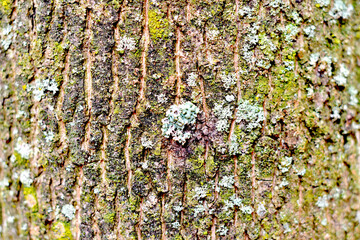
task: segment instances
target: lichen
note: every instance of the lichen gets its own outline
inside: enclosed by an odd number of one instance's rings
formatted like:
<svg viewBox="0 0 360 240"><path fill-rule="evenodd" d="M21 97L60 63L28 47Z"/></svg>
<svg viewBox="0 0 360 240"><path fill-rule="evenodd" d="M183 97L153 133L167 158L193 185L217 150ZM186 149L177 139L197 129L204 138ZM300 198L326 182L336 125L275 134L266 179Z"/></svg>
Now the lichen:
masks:
<svg viewBox="0 0 360 240"><path fill-rule="evenodd" d="M32 149L30 145L26 143L20 138L18 138L17 141L17 143L14 150L22 157L20 158L29 159L32 153Z"/></svg>
<svg viewBox="0 0 360 240"><path fill-rule="evenodd" d="M73 205L69 204L67 204L63 206L61 210L61 213L70 220L72 220L75 216L75 211L76 211Z"/></svg>
<svg viewBox="0 0 360 240"><path fill-rule="evenodd" d="M231 73L227 74L226 73L222 73L220 77L222 82L223 82L225 88L227 89L232 88L230 87L236 84L236 82L237 82L235 73Z"/></svg>
<svg viewBox="0 0 360 240"><path fill-rule="evenodd" d="M23 170L20 174L20 182L27 187L31 187L29 186L33 183L33 179L31 178L31 174L29 169L27 169Z"/></svg>
<svg viewBox="0 0 360 240"><path fill-rule="evenodd" d="M133 50L136 48L136 42L133 38L125 36L121 36L123 37L120 37L117 47L117 51L121 52L121 53L125 51L126 50L132 51Z"/></svg>
<svg viewBox="0 0 360 240"><path fill-rule="evenodd" d="M43 80L37 79L34 84L26 88L27 91L32 92L33 96L35 101L41 101L41 100L45 95L45 91L47 91L52 92L52 96L53 95L60 90L58 88L58 83L53 79L45 79Z"/></svg>
<svg viewBox="0 0 360 240"><path fill-rule="evenodd" d="M340 19L340 18L344 19L348 19L351 15L354 9L352 5L350 4L346 6L344 2L341 0L335 0L333 8L330 10L329 14L332 18L336 19Z"/></svg>
<svg viewBox="0 0 360 240"><path fill-rule="evenodd" d="M251 104L248 100L241 100L238 107L236 115L236 122L239 123L243 122L248 130L252 130L253 129L261 126L261 124L265 119L264 113L262 107Z"/></svg>
<svg viewBox="0 0 360 240"><path fill-rule="evenodd" d="M162 135L169 139L172 135L174 140L179 142L183 144L191 137L191 133L189 131L185 131L185 127L194 124L196 120L197 115L199 112L199 108L190 102L188 102L178 105L172 105L166 113L166 117L162 121L163 124L162 129Z"/></svg>

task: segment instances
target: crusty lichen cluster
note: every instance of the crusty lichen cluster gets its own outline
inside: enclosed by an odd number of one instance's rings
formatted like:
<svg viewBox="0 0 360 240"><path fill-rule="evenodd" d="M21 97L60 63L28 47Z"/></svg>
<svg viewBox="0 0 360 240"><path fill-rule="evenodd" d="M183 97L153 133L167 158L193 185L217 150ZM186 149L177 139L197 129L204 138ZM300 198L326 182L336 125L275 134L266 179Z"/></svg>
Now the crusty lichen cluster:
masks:
<svg viewBox="0 0 360 240"><path fill-rule="evenodd" d="M186 130L186 127L189 127L195 123L197 115L199 112L199 108L195 105L190 102L188 102L178 105L173 105L168 109L166 113L166 117L162 121L162 131L163 135L167 138L173 137L174 140L180 142L178 143L184 144L191 136L191 132Z"/></svg>

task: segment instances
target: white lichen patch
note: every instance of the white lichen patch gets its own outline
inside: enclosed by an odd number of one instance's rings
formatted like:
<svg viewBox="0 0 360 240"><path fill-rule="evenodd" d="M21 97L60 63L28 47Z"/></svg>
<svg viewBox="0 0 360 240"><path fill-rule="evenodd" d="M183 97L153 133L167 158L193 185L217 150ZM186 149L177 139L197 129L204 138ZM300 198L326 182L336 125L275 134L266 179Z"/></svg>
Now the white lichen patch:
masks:
<svg viewBox="0 0 360 240"><path fill-rule="evenodd" d="M126 50L130 50L131 51L135 49L136 47L136 43L134 39L126 36L121 36L123 37L120 37L117 48L117 51L122 52Z"/></svg>
<svg viewBox="0 0 360 240"><path fill-rule="evenodd" d="M173 207L174 211L179 212L181 212L184 208L184 207L180 205L176 205Z"/></svg>
<svg viewBox="0 0 360 240"><path fill-rule="evenodd" d="M340 67L338 74L335 76L334 77L334 81L338 84L336 85L343 86L347 83L347 77L348 77L350 72L349 71L344 64L341 64Z"/></svg>
<svg viewBox="0 0 360 240"><path fill-rule="evenodd" d="M49 143L53 141L54 137L54 133L51 131L44 131L45 139L45 141Z"/></svg>
<svg viewBox="0 0 360 240"><path fill-rule="evenodd" d="M0 181L0 188L3 188L9 186L9 181L6 177Z"/></svg>
<svg viewBox="0 0 360 240"><path fill-rule="evenodd" d="M219 185L219 186L229 188L233 188L233 186L235 182L234 176L225 176L220 180Z"/></svg>
<svg viewBox="0 0 360 240"><path fill-rule="evenodd" d="M328 196L326 195L319 197L317 202L316 203L317 206L321 208L323 208L328 207L329 203L328 205Z"/></svg>
<svg viewBox="0 0 360 240"><path fill-rule="evenodd" d="M224 103L215 103L214 109L213 109L215 116L219 119L217 122L216 126L217 130L221 132L227 130L229 126L229 124L228 119L232 117L232 106L224 106Z"/></svg>
<svg viewBox="0 0 360 240"><path fill-rule="evenodd" d="M20 158L29 159L32 153L32 149L30 145L26 143L20 138L18 138L17 141L17 143L14 150L22 157Z"/></svg>
<svg viewBox="0 0 360 240"><path fill-rule="evenodd" d="M330 4L330 0L315 0L316 6L319 7L325 7L329 5Z"/></svg>
<svg viewBox="0 0 360 240"><path fill-rule="evenodd" d="M353 106L356 106L357 105L359 101L357 97L358 91L354 86L350 86L348 89L348 93L350 94L350 99L349 104Z"/></svg>
<svg viewBox="0 0 360 240"><path fill-rule="evenodd" d="M166 103L168 100L168 99L164 93L162 93L157 96L157 101L162 104L162 103Z"/></svg>
<svg viewBox="0 0 360 240"><path fill-rule="evenodd" d="M340 19L340 18L344 19L348 19L351 15L354 9L352 5L350 4L346 5L342 0L335 0L334 3L333 7L330 11L329 14L332 18L336 19Z"/></svg>
<svg viewBox="0 0 360 240"><path fill-rule="evenodd" d="M190 73L186 81L188 85L188 86L193 87L195 87L197 84L196 79L197 81L198 75L195 73Z"/></svg>
<svg viewBox="0 0 360 240"><path fill-rule="evenodd" d="M263 203L261 203L258 205L257 212L256 210L257 215L261 217L262 218L264 217L267 211Z"/></svg>
<svg viewBox="0 0 360 240"><path fill-rule="evenodd" d="M145 137L141 137L141 143L144 148L150 149L154 147L154 143L149 139L148 139Z"/></svg>
<svg viewBox="0 0 360 240"><path fill-rule="evenodd" d="M57 82L53 79L47 79L41 80L37 79L34 84L27 87L27 91L32 92L33 96L35 101L41 101L41 99L45 96L45 92L47 91L52 92L52 95L59 91Z"/></svg>
<svg viewBox="0 0 360 240"><path fill-rule="evenodd" d="M318 53L312 53L310 56L309 60L309 64L312 66L315 66L318 61L320 57L320 54Z"/></svg>
<svg viewBox="0 0 360 240"><path fill-rule="evenodd" d="M215 29L210 29L212 30L208 30L206 33L206 35L209 40L213 40L216 39L216 38L219 34L220 33L219 30Z"/></svg>
<svg viewBox="0 0 360 240"><path fill-rule="evenodd" d="M236 84L237 80L236 78L236 74L235 73L231 73L227 74L226 73L222 73L220 77L222 82L223 82L224 86L227 90L232 87L232 86Z"/></svg>
<svg viewBox="0 0 360 240"><path fill-rule="evenodd" d="M10 31L12 31L12 27L11 25L7 25L1 32L1 42L0 42L2 47L5 51L8 50L12 42L15 35L15 34Z"/></svg>
<svg viewBox="0 0 360 240"><path fill-rule="evenodd" d="M193 210L194 212L194 217L197 217L197 215L202 213L205 212L206 209L205 208L203 205L199 204L200 205L196 205Z"/></svg>
<svg viewBox="0 0 360 240"><path fill-rule="evenodd" d="M236 98L232 95L226 95L225 98L226 101L229 102L233 102L235 99Z"/></svg>
<svg viewBox="0 0 360 240"><path fill-rule="evenodd" d="M284 233L288 233L291 232L291 229L288 223L284 223L283 225L284 231Z"/></svg>
<svg viewBox="0 0 360 240"><path fill-rule="evenodd" d="M304 30L305 36L306 34L309 38L313 38L315 35L315 31L316 27L313 25L309 25L311 26L306 26L308 27L304 28Z"/></svg>
<svg viewBox="0 0 360 240"><path fill-rule="evenodd" d="M292 161L292 157L283 157L285 158L281 161L281 165L279 165L279 168L283 174L284 173L287 172L289 169L290 164L291 166Z"/></svg>
<svg viewBox="0 0 360 240"><path fill-rule="evenodd" d="M162 135L169 139L172 135L174 140L179 142L179 143L183 144L191 137L191 133L189 131L185 131L185 126L189 126L195 123L197 115L200 111L199 108L190 102L187 102L179 105L173 104L170 108L166 113L166 117L162 121L163 125L162 126Z"/></svg>
<svg viewBox="0 0 360 240"><path fill-rule="evenodd" d="M177 222L173 222L172 225L172 227L176 229L179 229L181 225L180 224L180 223L176 221Z"/></svg>
<svg viewBox="0 0 360 240"><path fill-rule="evenodd" d="M261 124L265 119L264 113L262 107L251 104L248 100L241 100L236 114L236 122L238 123L243 122L246 124L246 128L250 130L255 129L253 128L261 127Z"/></svg>
<svg viewBox="0 0 360 240"><path fill-rule="evenodd" d="M244 205L240 207L240 211L244 213L245 214L250 214L254 211L253 210L251 206L249 206Z"/></svg>
<svg viewBox="0 0 360 240"><path fill-rule="evenodd" d="M225 226L224 225L220 225L218 230L215 232L218 232L220 236L224 236L227 235L229 229Z"/></svg>
<svg viewBox="0 0 360 240"><path fill-rule="evenodd" d="M285 179L284 179L280 182L279 187L281 188L289 185L289 182Z"/></svg>
<svg viewBox="0 0 360 240"><path fill-rule="evenodd" d="M195 187L195 189L193 191L193 198L198 200L202 198L205 198L207 195L208 189L205 187Z"/></svg>
<svg viewBox="0 0 360 240"><path fill-rule="evenodd" d="M33 183L33 179L31 178L31 174L29 169L27 169L23 170L20 174L20 181L24 186L29 187Z"/></svg>
<svg viewBox="0 0 360 240"><path fill-rule="evenodd" d="M239 153L240 147L239 142L238 144L237 138L235 134L233 134L230 139L229 146L229 152L231 155L235 155L235 154Z"/></svg>
<svg viewBox="0 0 360 240"><path fill-rule="evenodd" d="M70 220L72 220L75 216L75 211L76 211L73 205L69 204L67 204L63 206L61 210L61 213Z"/></svg>
<svg viewBox="0 0 360 240"><path fill-rule="evenodd" d="M228 215L232 212L228 210L230 209L234 209L234 206L242 207L243 206L242 203L242 199L237 197L234 195L233 195L228 199L230 200L224 200L224 202L223 211L227 212L226 214Z"/></svg>
<svg viewBox="0 0 360 240"><path fill-rule="evenodd" d="M285 29L284 28L285 39L288 43L289 42L293 41L295 37L299 32L299 28L296 26L292 24L288 24L290 25L287 25Z"/></svg>

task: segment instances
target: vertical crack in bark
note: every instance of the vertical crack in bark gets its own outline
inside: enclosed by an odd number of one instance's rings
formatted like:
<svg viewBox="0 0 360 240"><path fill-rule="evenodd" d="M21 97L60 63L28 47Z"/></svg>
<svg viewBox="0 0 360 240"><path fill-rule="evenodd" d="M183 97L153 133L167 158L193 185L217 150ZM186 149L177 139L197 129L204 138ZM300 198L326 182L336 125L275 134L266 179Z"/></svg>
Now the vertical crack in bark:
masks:
<svg viewBox="0 0 360 240"><path fill-rule="evenodd" d="M110 100L110 122L112 121L114 113L116 106L115 104L119 93L119 75L118 71L119 59L116 49L116 47L119 43L120 36L120 32L119 23L123 20L121 20L124 7L124 5L125 7L127 2L128 1L124 0L122 4L122 5L118 11L118 19L114 28L114 37L115 45L112 52L112 76L114 80L111 99ZM123 224L121 220L121 216L120 212L124 210L121 209L121 205L119 202L118 195L118 191L116 191L115 198L115 209L117 218L116 223L114 226L114 230L116 235L116 238L120 240L124 240L124 236L122 236L121 229L121 227ZM106 149L104 149L104 150L106 154ZM106 168L106 164L105 162L105 166ZM127 169L127 165L126 163L126 167Z"/></svg>
<svg viewBox="0 0 360 240"><path fill-rule="evenodd" d="M236 33L236 37L234 51L234 66L236 79L237 93L237 104L240 102L241 98L241 86L239 72L239 61L240 55L239 55L240 33L240 23L238 15L239 7L239 0L236 0L235 2L236 24L237 28ZM233 157L234 163L234 179L235 181L234 186L235 196L239 197L238 196L238 185L239 179L237 173L238 158L239 157L235 156ZM231 122L229 134L228 139L228 143L230 146L231 142L232 136L234 133L236 124L236 120L237 108L235 108L232 121ZM234 224L235 234L236 236L236 231L238 223L237 209L235 207L234 209Z"/></svg>
<svg viewBox="0 0 360 240"><path fill-rule="evenodd" d="M101 150L101 158L100 162L101 172L101 182L103 186L104 184L107 189L108 185L107 187L106 177L106 163L107 159L106 154L106 148L108 140L108 138L107 131L105 126L102 127L103 136Z"/></svg>
<svg viewBox="0 0 360 240"><path fill-rule="evenodd" d="M215 177L215 185L214 190L215 188L214 201L213 206L216 206L216 203L219 196L218 188L219 176L219 169L217 169ZM217 219L215 215L214 215L212 219L211 234L211 238L212 240L216 240L216 221Z"/></svg>
<svg viewBox="0 0 360 240"><path fill-rule="evenodd" d="M115 102L117 97L119 93L119 85L118 66L118 54L116 54L116 52L115 47L112 52L112 77L114 81L113 85L112 94L110 101L110 112L109 117L110 115L110 122L112 118L114 113L115 107ZM119 27L120 26L116 25L114 32L115 43L118 43L120 35L119 34ZM119 13L119 19L121 14L122 13Z"/></svg>
<svg viewBox="0 0 360 240"><path fill-rule="evenodd" d="M180 50L181 38L181 33L180 28L178 25L176 28L176 39L175 54L175 58L176 76L177 81L176 84L176 93L175 102L176 104L180 104L181 92L181 75L180 60L181 48Z"/></svg>
<svg viewBox="0 0 360 240"><path fill-rule="evenodd" d="M75 224L75 231L74 229L75 235L75 239L78 240L80 239L80 234L81 234L80 230L81 220L81 196L82 190L83 176L83 172L82 165L79 169L77 184L76 189L76 194L75 198L76 202Z"/></svg>
<svg viewBox="0 0 360 240"><path fill-rule="evenodd" d="M255 200L255 186L256 182L254 181L256 181L255 170L255 150L253 150L251 154L251 163L252 167L251 174L252 186L251 193L252 205L254 208ZM253 220L255 217L255 211L252 212Z"/></svg>
<svg viewBox="0 0 360 240"><path fill-rule="evenodd" d="M187 181L187 176L185 171L183 186L182 188L182 192L181 205L183 207L181 211L180 212L180 233L183 239L187 239L185 237L186 233L185 235L184 218L184 209L183 205L184 207L186 200ZM184 165L186 165L186 158L184 161Z"/></svg>
<svg viewBox="0 0 360 240"><path fill-rule="evenodd" d="M190 15L191 17L190 11L191 7L190 2L190 0L187 1L186 10L186 20L189 24L190 20Z"/></svg>
<svg viewBox="0 0 360 240"><path fill-rule="evenodd" d="M203 109L205 116L205 120L207 121L209 117L209 112L206 101L206 94L204 85L204 81L202 77L199 77L200 88L202 97L202 103Z"/></svg>
<svg viewBox="0 0 360 240"><path fill-rule="evenodd" d="M5 210L6 208L6 199L5 197L1 197L0 199L1 213L1 224L2 234L1 236L5 238L7 235L7 230L5 222L6 216ZM4 179L4 174L5 176L3 164L1 164L0 167L0 179ZM0 138L0 149L4 149L4 139L2 138ZM6 159L5 157L5 153L4 151L0 151L0 159ZM5 114L4 115L5 117Z"/></svg>
<svg viewBox="0 0 360 240"><path fill-rule="evenodd" d="M64 65L64 69L62 74L63 76L63 81L60 87L58 100L56 105L56 109L59 126L59 133L61 146L60 147L60 151L65 148L67 147L67 143L66 128L65 124L63 120L62 112L62 108L64 100L65 93L65 89L69 81L69 76L70 62L69 64L70 55L69 51L66 51L66 53ZM66 34L67 26L66 22L65 21L64 27L64 31Z"/></svg>
<svg viewBox="0 0 360 240"><path fill-rule="evenodd" d="M88 151L89 151L90 140L91 126L91 120L92 114L91 116L92 108L92 96L93 92L92 85L92 77L91 70L92 58L90 48L91 48L92 34L91 26L92 26L91 10L88 7L86 10L86 24L85 37L84 44L85 63L86 68L84 85L84 89L86 96L87 112L88 118L89 118L85 128L86 128L85 138L82 144L82 148Z"/></svg>
<svg viewBox="0 0 360 240"><path fill-rule="evenodd" d="M101 231L99 227L96 214L95 214L94 218L92 219L94 219L93 226L92 225L95 234L94 239L97 240L101 240ZM100 212L99 211L101 208L99 202L99 198L96 194L94 197L94 200L96 212Z"/></svg>
<svg viewBox="0 0 360 240"><path fill-rule="evenodd" d="M212 219L211 234L211 240L216 240L216 222L217 218L214 216Z"/></svg>
<svg viewBox="0 0 360 240"><path fill-rule="evenodd" d="M131 136L131 123L130 126L127 127L127 137L124 152L125 150L125 159L126 169L128 174L127 179L127 183L128 195L130 199L131 197L132 188L131 185L132 173L130 155L129 150L130 146Z"/></svg>
<svg viewBox="0 0 360 240"><path fill-rule="evenodd" d="M162 194L161 199L161 224L162 234L161 238L162 240L166 240L167 239L166 232L166 224L164 216L165 214L165 194Z"/></svg>
<svg viewBox="0 0 360 240"><path fill-rule="evenodd" d="M137 235L137 240L142 240L142 238L141 227L144 216L142 215L144 215L143 210L143 200L145 199L141 198L141 200L139 208L139 217L138 222L135 227Z"/></svg>
<svg viewBox="0 0 360 240"><path fill-rule="evenodd" d="M140 89L139 100L140 102L145 99L146 84L147 66L147 62L146 64L147 59L147 55L150 41L149 28L148 9L149 11L149 0L144 0L144 5L143 9L144 13L144 28L142 37L143 39L143 49L141 57L141 66L142 72L140 80Z"/></svg>

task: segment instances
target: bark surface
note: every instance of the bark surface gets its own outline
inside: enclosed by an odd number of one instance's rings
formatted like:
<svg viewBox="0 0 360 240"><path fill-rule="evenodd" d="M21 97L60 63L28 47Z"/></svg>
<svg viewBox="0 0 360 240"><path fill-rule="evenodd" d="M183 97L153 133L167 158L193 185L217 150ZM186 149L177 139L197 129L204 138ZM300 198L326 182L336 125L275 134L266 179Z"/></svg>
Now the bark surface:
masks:
<svg viewBox="0 0 360 240"><path fill-rule="evenodd" d="M0 218L2 239L285 239L360 239L360 107L359 103L360 71L360 2L356 0L299 0L295 1L187 0L0 0Z"/></svg>

